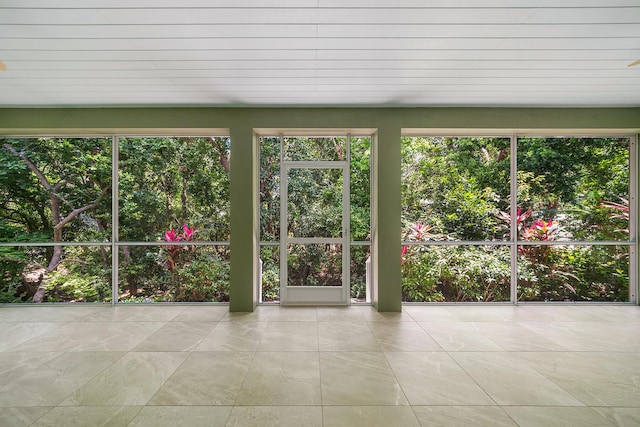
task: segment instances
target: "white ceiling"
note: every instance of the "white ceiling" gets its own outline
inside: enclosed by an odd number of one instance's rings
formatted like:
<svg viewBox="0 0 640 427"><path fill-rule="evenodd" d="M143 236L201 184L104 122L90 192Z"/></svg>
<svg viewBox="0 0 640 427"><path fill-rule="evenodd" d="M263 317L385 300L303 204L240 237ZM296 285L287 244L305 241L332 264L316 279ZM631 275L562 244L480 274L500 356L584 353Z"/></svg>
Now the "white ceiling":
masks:
<svg viewBox="0 0 640 427"><path fill-rule="evenodd" d="M640 66L627 67L640 57L640 0L195 0L0 0L0 59L8 69L0 72L0 106L411 106L640 106Z"/></svg>

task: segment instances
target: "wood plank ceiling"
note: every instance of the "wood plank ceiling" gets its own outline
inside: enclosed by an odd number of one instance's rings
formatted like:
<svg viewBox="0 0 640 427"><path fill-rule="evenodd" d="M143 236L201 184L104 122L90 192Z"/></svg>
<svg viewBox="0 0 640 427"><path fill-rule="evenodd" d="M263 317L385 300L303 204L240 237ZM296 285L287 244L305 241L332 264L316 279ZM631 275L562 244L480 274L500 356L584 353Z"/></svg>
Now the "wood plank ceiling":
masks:
<svg viewBox="0 0 640 427"><path fill-rule="evenodd" d="M7 69L0 72L0 106L640 106L640 66L627 66L640 58L640 0L200 0L0 0L0 59Z"/></svg>

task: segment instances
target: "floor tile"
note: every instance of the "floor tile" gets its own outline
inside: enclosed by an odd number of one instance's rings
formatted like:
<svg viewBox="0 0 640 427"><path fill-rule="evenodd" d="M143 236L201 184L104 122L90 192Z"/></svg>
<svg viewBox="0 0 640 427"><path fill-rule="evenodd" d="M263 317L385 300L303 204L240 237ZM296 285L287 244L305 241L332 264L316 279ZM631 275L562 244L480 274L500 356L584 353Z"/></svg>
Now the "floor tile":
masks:
<svg viewBox="0 0 640 427"><path fill-rule="evenodd" d="M510 353L500 352L453 352L448 354L500 405L584 406L583 403L547 378Z"/></svg>
<svg viewBox="0 0 640 427"><path fill-rule="evenodd" d="M637 330L637 324L627 322L623 323L605 322L555 322L551 323L529 322L519 324L539 335L543 334L545 338L573 351L604 351L627 352L640 352L640 339L629 339Z"/></svg>
<svg viewBox="0 0 640 427"><path fill-rule="evenodd" d="M369 322L369 326L379 346L380 350L385 352L390 351L442 351L442 348L419 325L414 322Z"/></svg>
<svg viewBox="0 0 640 427"><path fill-rule="evenodd" d="M315 307L280 307L279 309L274 311L269 317L269 321L273 322L294 321L304 321L313 322L317 321L317 313Z"/></svg>
<svg viewBox="0 0 640 427"><path fill-rule="evenodd" d="M603 322L607 321L607 314L598 305L570 304L555 304L524 304L517 306L519 317L513 319L520 321L556 322L568 321L569 322L577 321L584 322ZM623 305L618 308L625 308Z"/></svg>
<svg viewBox="0 0 640 427"><path fill-rule="evenodd" d="M179 322L173 321L166 324L135 347L132 351L189 351L194 350L211 331L216 324L212 322Z"/></svg>
<svg viewBox="0 0 640 427"><path fill-rule="evenodd" d="M110 309L110 305L92 305L63 304L55 306L46 306L34 304L25 304L21 306L10 306L0 308L0 322L64 322L78 320L89 314L101 309Z"/></svg>
<svg viewBox="0 0 640 427"><path fill-rule="evenodd" d="M0 323L0 352L9 351L14 351L15 348L35 338L45 336L56 329L60 327L60 325L52 322L26 322L22 323ZM48 348L43 351L53 351L52 349Z"/></svg>
<svg viewBox="0 0 640 427"><path fill-rule="evenodd" d="M394 374L381 352L320 352L320 358L322 393L322 405L340 405L359 406L382 405L408 405L408 402Z"/></svg>
<svg viewBox="0 0 640 427"><path fill-rule="evenodd" d="M376 339L375 339L367 322L361 322L349 321L339 322L318 322L319 342L319 347L320 351L379 351L380 348Z"/></svg>
<svg viewBox="0 0 640 427"><path fill-rule="evenodd" d="M556 341L547 338L546 334L540 334L518 323L512 322L475 322L471 325L478 330L484 335L504 349L508 351L563 351L568 348Z"/></svg>
<svg viewBox="0 0 640 427"><path fill-rule="evenodd" d="M469 304L454 306L448 306L447 309L456 317L458 321L473 322L504 322L511 318L512 313L515 308L512 304L485 306L481 304Z"/></svg>
<svg viewBox="0 0 640 427"><path fill-rule="evenodd" d="M84 406L80 407L55 407L31 426L36 427L58 427L62 426L67 427L104 426L127 426L132 419L140 412L143 406Z"/></svg>
<svg viewBox="0 0 640 427"><path fill-rule="evenodd" d="M403 312L407 313L416 321L422 322L433 321L460 321L460 319L445 306L429 305L408 305L403 307Z"/></svg>
<svg viewBox="0 0 640 427"><path fill-rule="evenodd" d="M589 406L605 406L640 407L640 383L638 379L638 369L640 358L640 353L594 352L551 352L531 353L527 352L514 355L527 365L544 375L565 390Z"/></svg>
<svg viewBox="0 0 640 427"><path fill-rule="evenodd" d="M15 427L24 427L29 426L52 409L51 407L0 407L0 426Z"/></svg>
<svg viewBox="0 0 640 427"><path fill-rule="evenodd" d="M266 322L238 322L234 321L228 322L220 321L213 329L201 342L196 349L198 351L254 351L258 348L260 341L268 323Z"/></svg>
<svg viewBox="0 0 640 427"><path fill-rule="evenodd" d="M320 371L318 353L314 352L257 352L252 362L236 401L236 405L251 406L277 405L281 406L300 405L304 406L321 404Z"/></svg>
<svg viewBox="0 0 640 427"><path fill-rule="evenodd" d="M504 349L489 338L481 333L475 324L470 322L419 322L420 326L435 340L440 347L446 351L503 351Z"/></svg>
<svg viewBox="0 0 640 427"><path fill-rule="evenodd" d="M454 426L575 425L640 426L640 384L637 369L640 352L640 307L625 305L521 305L517 306L459 305L404 306L402 313L379 313L371 306L331 307L293 307L261 306L253 313L228 313L228 306L205 306L134 304L123 306L50 306L0 307L0 425L126 425L313 426L329 425Z"/></svg>
<svg viewBox="0 0 640 427"><path fill-rule="evenodd" d="M514 406L503 408L516 422L520 427L536 427L541 426L556 427L574 426L589 427L604 427L613 425L603 417L591 408L583 407L537 407Z"/></svg>
<svg viewBox="0 0 640 427"><path fill-rule="evenodd" d="M163 326L165 322L106 322L84 322L64 323L49 332L10 349L14 351L129 351Z"/></svg>
<svg viewBox="0 0 640 427"><path fill-rule="evenodd" d="M636 427L640 425L640 408L630 408L608 407L597 407L593 409L614 426L623 427Z"/></svg>
<svg viewBox="0 0 640 427"><path fill-rule="evenodd" d="M6 352L0 354L0 384L9 384L21 377L36 371L43 365L61 355L61 352Z"/></svg>
<svg viewBox="0 0 640 427"><path fill-rule="evenodd" d="M145 406L130 423L127 427L174 427L178 426L199 427L223 427L226 425L231 409L230 407L213 407L191 406Z"/></svg>
<svg viewBox="0 0 640 427"><path fill-rule="evenodd" d="M249 352L194 352L189 355L182 364L160 388L150 401L148 405L186 406L190 405L209 406L233 405L246 375L254 354Z"/></svg>
<svg viewBox="0 0 640 427"><path fill-rule="evenodd" d="M367 322L368 321L391 322L413 322L414 320L406 311L396 312L379 312L375 307L368 305L362 306L355 306L350 307L350 308L359 310Z"/></svg>
<svg viewBox="0 0 640 427"><path fill-rule="evenodd" d="M299 321L275 322L270 321L267 325L259 344L257 351L318 351L318 326L317 322Z"/></svg>
<svg viewBox="0 0 640 427"><path fill-rule="evenodd" d="M407 406L323 406L323 413L324 427L387 427L391 426L414 427L421 427L411 407Z"/></svg>
<svg viewBox="0 0 640 427"><path fill-rule="evenodd" d="M413 406L414 411L422 426L427 427L442 427L463 426L468 425L476 427L517 427L517 425L513 420L501 407L495 406Z"/></svg>
<svg viewBox="0 0 640 427"><path fill-rule="evenodd" d="M127 354L76 391L61 404L65 406L96 406L145 405L149 400L186 358L188 354L183 352L136 352Z"/></svg>
<svg viewBox="0 0 640 427"><path fill-rule="evenodd" d="M318 307L316 310L318 322L363 322L366 320L360 309L353 310L349 307Z"/></svg>
<svg viewBox="0 0 640 427"><path fill-rule="evenodd" d="M640 322L640 310L638 310L638 306L634 304L624 305L623 306L614 304L612 305L602 305L594 306L594 313L595 311L594 321L610 322L614 322L618 323L623 322Z"/></svg>
<svg viewBox="0 0 640 427"><path fill-rule="evenodd" d="M235 406L232 411L226 427L263 427L267 426L290 427L323 427L322 416L322 408L318 406Z"/></svg>
<svg viewBox="0 0 640 427"><path fill-rule="evenodd" d="M174 322L216 322L221 320L229 311L229 308L227 304L223 305L186 306L186 309L170 320Z"/></svg>
<svg viewBox="0 0 640 427"><path fill-rule="evenodd" d="M33 369L24 371L22 375L14 377L13 381L0 384L0 406L53 406L62 402L65 398L120 359L124 353L118 352L80 352L78 353L64 353Z"/></svg>
<svg viewBox="0 0 640 427"><path fill-rule="evenodd" d="M261 322L268 321L272 315L278 311L281 308L277 305L271 306L262 305L257 307L253 312L230 312L226 313L224 317L219 321L224 322L228 321L235 322Z"/></svg>
<svg viewBox="0 0 640 427"><path fill-rule="evenodd" d="M495 405L495 403L457 363L448 354L441 352L392 352L385 355L403 390L411 405Z"/></svg>
<svg viewBox="0 0 640 427"><path fill-rule="evenodd" d="M104 321L127 322L165 322L173 319L184 311L189 307L182 305L164 305L142 304L122 304L114 307L102 307L98 310L93 311L81 319L84 321Z"/></svg>

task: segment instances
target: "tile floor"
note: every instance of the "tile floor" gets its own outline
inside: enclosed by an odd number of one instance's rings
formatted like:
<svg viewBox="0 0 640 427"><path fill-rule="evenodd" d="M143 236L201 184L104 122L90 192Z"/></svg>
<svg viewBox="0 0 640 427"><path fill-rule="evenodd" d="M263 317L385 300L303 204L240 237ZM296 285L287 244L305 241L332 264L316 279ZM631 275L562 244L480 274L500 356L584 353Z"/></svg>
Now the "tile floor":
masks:
<svg viewBox="0 0 640 427"><path fill-rule="evenodd" d="M328 308L284 308L263 305L252 313L229 313L226 306L78 306L0 307L0 426L349 426L640 426L640 306L570 306L406 306L401 314L378 313L370 307Z"/></svg>

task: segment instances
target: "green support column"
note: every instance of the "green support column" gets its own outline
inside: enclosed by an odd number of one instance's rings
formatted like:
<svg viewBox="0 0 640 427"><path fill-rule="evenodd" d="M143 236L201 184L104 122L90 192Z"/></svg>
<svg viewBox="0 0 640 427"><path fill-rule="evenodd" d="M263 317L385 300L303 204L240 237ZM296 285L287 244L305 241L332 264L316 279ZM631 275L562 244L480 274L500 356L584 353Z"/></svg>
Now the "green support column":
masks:
<svg viewBox="0 0 640 427"><path fill-rule="evenodd" d="M257 190L256 167L256 145L251 127L239 125L230 129L231 144L230 189L231 206L230 211L230 312L252 312L257 304L256 291L258 270L257 266L258 250L256 216Z"/></svg>
<svg viewBox="0 0 640 427"><path fill-rule="evenodd" d="M374 142L374 165L373 169L374 191L373 221L374 269L374 306L381 312L401 312L401 175L401 128L394 126L382 126L378 128L378 134Z"/></svg>

